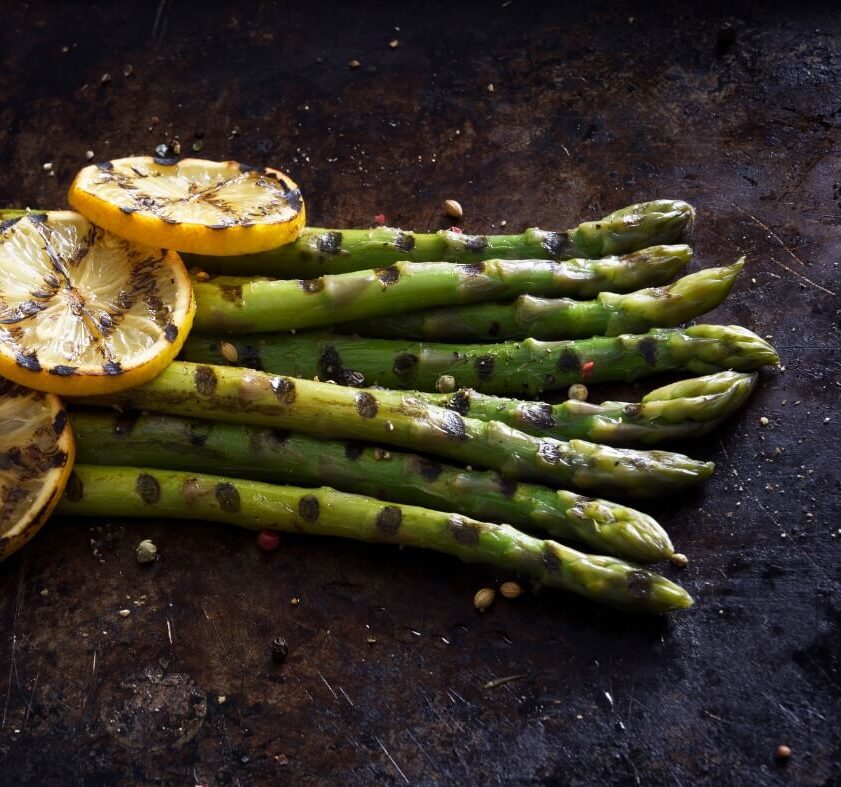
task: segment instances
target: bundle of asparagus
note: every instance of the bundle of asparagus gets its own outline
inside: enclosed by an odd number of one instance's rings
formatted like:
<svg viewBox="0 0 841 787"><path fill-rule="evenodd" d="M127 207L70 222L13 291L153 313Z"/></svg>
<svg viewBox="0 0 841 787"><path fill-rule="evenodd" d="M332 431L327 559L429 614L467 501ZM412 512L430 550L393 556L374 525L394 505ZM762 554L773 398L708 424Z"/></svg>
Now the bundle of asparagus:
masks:
<svg viewBox="0 0 841 787"><path fill-rule="evenodd" d="M708 433L743 404L756 384L756 368L778 361L774 349L753 333L737 326L679 325L717 306L726 297L745 262L703 270L667 284L692 258L689 246L673 245L692 224L694 211L684 202L663 200L630 207L562 233L531 230L512 236L470 236L449 231L426 235L387 228L364 230L305 229L297 241L276 249L239 258L184 255L203 269L195 273L196 328L181 357L153 381L115 394L79 399L73 417L79 463L59 509L64 514L146 516L211 519L247 527L300 531L432 548L468 560L480 560L624 609L662 612L691 605L691 597L672 582L626 561L651 562L675 556L672 542L657 521L633 508L580 494L608 492L642 498L683 490L708 478L714 466L671 451L632 449L625 444L654 444ZM591 404L576 398L556 404L510 398L564 389L574 383L631 380L666 371L703 375L653 390L640 401ZM542 530L554 539L575 540L611 557L589 555L515 529ZM119 457L119 467L104 466L108 457ZM275 278L245 278L243 272Z"/></svg>

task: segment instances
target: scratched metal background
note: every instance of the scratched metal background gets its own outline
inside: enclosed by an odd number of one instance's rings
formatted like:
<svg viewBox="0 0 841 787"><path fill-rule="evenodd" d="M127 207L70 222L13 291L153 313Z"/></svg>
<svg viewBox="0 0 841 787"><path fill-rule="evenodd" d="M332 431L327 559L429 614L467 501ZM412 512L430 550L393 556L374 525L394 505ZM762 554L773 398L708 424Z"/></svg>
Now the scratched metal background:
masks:
<svg viewBox="0 0 841 787"><path fill-rule="evenodd" d="M138 522L53 522L26 551L0 566L0 784L470 784L833 785L841 783L841 537L839 516L839 253L841 249L841 19L832 5L730 2L702 12L668 3L568 3L563 11L525 2L375 4L366 11L309 3L214 4L166 0L113 4L5 3L0 34L0 204L61 207L70 179L91 148L98 158L145 153L178 137L186 155L200 134L204 155L277 165L295 174L307 194L312 223L366 227L381 212L394 224L421 229L445 226L440 200L458 198L466 208L465 228L485 232L500 226L561 228L630 202L664 195L686 198L698 206L697 265L750 256L734 296L710 319L740 322L774 338L786 369L766 374L749 407L716 437L689 449L717 460L720 470L704 490L656 510L692 563L677 575L697 597L697 608L668 620L630 619L566 596L547 593L498 604L482 617L470 607L475 589L505 576L417 552L291 537L271 556L257 551L253 535L226 527ZM163 557L152 569L135 565L133 547L145 536L156 540ZM280 634L290 642L288 663L272 666L268 643ZM781 742L794 751L786 767L772 757ZM520 678L493 689L484 684L511 674Z"/></svg>

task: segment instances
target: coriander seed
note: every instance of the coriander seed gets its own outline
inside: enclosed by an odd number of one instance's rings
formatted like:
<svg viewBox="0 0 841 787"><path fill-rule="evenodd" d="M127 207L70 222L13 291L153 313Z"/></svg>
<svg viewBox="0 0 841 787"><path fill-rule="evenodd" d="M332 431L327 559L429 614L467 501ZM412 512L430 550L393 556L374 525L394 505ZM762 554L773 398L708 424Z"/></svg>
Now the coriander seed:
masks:
<svg viewBox="0 0 841 787"><path fill-rule="evenodd" d="M459 202L451 199L448 199L443 202L443 209L447 215L453 218L459 219L463 217L463 209Z"/></svg>
<svg viewBox="0 0 841 787"><path fill-rule="evenodd" d="M491 588L482 588L474 594L473 604L476 609L481 612L491 606L495 599L496 591Z"/></svg>
<svg viewBox="0 0 841 787"><path fill-rule="evenodd" d="M515 599L524 593L523 588L517 581L508 581L501 584L499 591L502 596L507 599Z"/></svg>
<svg viewBox="0 0 841 787"><path fill-rule="evenodd" d="M236 347L231 343L227 341L219 341L219 350L224 359L230 363L236 363L238 360L238 352Z"/></svg>

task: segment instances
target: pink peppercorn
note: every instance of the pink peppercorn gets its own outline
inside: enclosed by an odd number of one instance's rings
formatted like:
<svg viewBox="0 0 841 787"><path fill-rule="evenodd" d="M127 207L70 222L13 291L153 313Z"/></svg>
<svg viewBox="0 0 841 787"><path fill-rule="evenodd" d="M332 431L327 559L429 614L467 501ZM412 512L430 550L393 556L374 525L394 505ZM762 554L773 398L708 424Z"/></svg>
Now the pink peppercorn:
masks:
<svg viewBox="0 0 841 787"><path fill-rule="evenodd" d="M258 547L263 551L270 552L275 550L278 548L280 541L280 537L278 533L272 531L264 530L259 532L257 539Z"/></svg>

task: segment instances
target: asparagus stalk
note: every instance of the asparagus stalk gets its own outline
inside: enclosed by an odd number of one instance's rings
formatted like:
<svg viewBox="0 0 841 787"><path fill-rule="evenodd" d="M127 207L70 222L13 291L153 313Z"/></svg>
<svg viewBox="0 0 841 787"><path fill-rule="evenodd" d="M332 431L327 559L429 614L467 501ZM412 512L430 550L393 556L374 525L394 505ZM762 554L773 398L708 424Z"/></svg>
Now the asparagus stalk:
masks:
<svg viewBox="0 0 841 787"><path fill-rule="evenodd" d="M362 541L395 544L432 549L457 557L466 562L485 562L507 571L529 575L545 586L567 590L596 601L627 610L659 613L690 607L693 600L682 588L654 573L615 558L587 555L557 543L529 536L509 526L487 523L419 507L380 502L372 498L338 492L326 487L311 489L273 485L218 476L166 470L77 465L67 491L57 510L67 516L158 517L215 521L248 528L344 537Z"/></svg>
<svg viewBox="0 0 841 787"><path fill-rule="evenodd" d="M133 413L122 415L106 409L74 412L72 422L77 448L77 462L99 465L116 456L125 465L237 476L261 481L308 486L327 484L340 490L433 509L454 511L477 519L507 523L520 528L545 530L554 538L584 541L596 550L640 562L652 562L670 557L674 550L667 534L654 519L639 511L609 502L540 486L513 482L494 472L468 471L416 455L357 443L321 440L305 435L266 428L161 415Z"/></svg>
<svg viewBox="0 0 841 787"><path fill-rule="evenodd" d="M706 374L728 369L750 371L779 360L772 346L744 327L701 324L683 328L652 329L648 333L555 342L544 342L532 339L496 345L474 345L413 343L397 340L353 338L320 333L295 335L276 334L230 337L239 364L280 374L330 380L343 384L377 385L395 389L436 390L436 382L443 376L453 377L456 386L491 394L536 395L543 391L562 390L577 382L631 381L665 371L685 371L695 374ZM193 335L186 341L182 356L191 362L226 363L217 338Z"/></svg>
<svg viewBox="0 0 841 787"><path fill-rule="evenodd" d="M657 246L623 256L598 259L572 259L560 262L541 260L506 261L497 259L457 265L446 262L397 262L388 267L326 276L308 280L255 279L239 276L223 276L194 283L197 306L195 325L198 330L223 330L231 333L262 332L318 327L351 320L400 313L411 309L469 303L511 297L521 294L591 296L602 290L624 292L648 285L665 283L690 260L692 251L688 246Z"/></svg>
<svg viewBox="0 0 841 787"><path fill-rule="evenodd" d="M216 256L184 255L186 262L210 272L264 275L280 278L311 278L327 273L336 274L389 265L399 261L430 261L475 262L488 259L563 259L581 257L595 258L626 253L653 245L674 243L693 222L695 209L680 200L658 200L629 206L614 212L597 221L586 222L566 232L551 232L535 229L512 235L470 235L448 231L426 234L385 227L372 229L342 230L315 228L306 228L295 242L267 252L233 258Z"/></svg>
<svg viewBox="0 0 841 787"><path fill-rule="evenodd" d="M523 294L511 303L485 303L423 310L339 324L333 329L338 333L373 337L410 339L446 342L487 342L531 338L553 340L643 332L652 327L672 327L687 321L716 307L726 298L744 264L744 257L731 266L705 269L686 276L667 286L649 288L626 294L601 292L594 301L540 298Z"/></svg>
<svg viewBox="0 0 841 787"><path fill-rule="evenodd" d="M463 415L482 420L498 420L526 433L565 440L580 439L615 445L634 443L653 444L705 435L742 406L754 389L758 377L757 373L744 373L728 371L687 380L652 391L639 403L605 401L597 405L572 399L555 405L542 402L529 402L492 396L465 389L450 394L412 393L419 399L433 405L449 408Z"/></svg>
<svg viewBox="0 0 841 787"><path fill-rule="evenodd" d="M497 470L507 477L562 487L568 485L586 490L605 489L642 498L678 491L710 477L714 464L696 461L678 453L611 448L579 440L567 442L531 436L498 422L465 418L450 410L431 406L408 394L362 390L325 383L299 380L238 368L174 362L155 380L116 394L82 400L92 404L115 404L121 407L288 429L327 438L362 440L431 453L466 464Z"/></svg>

